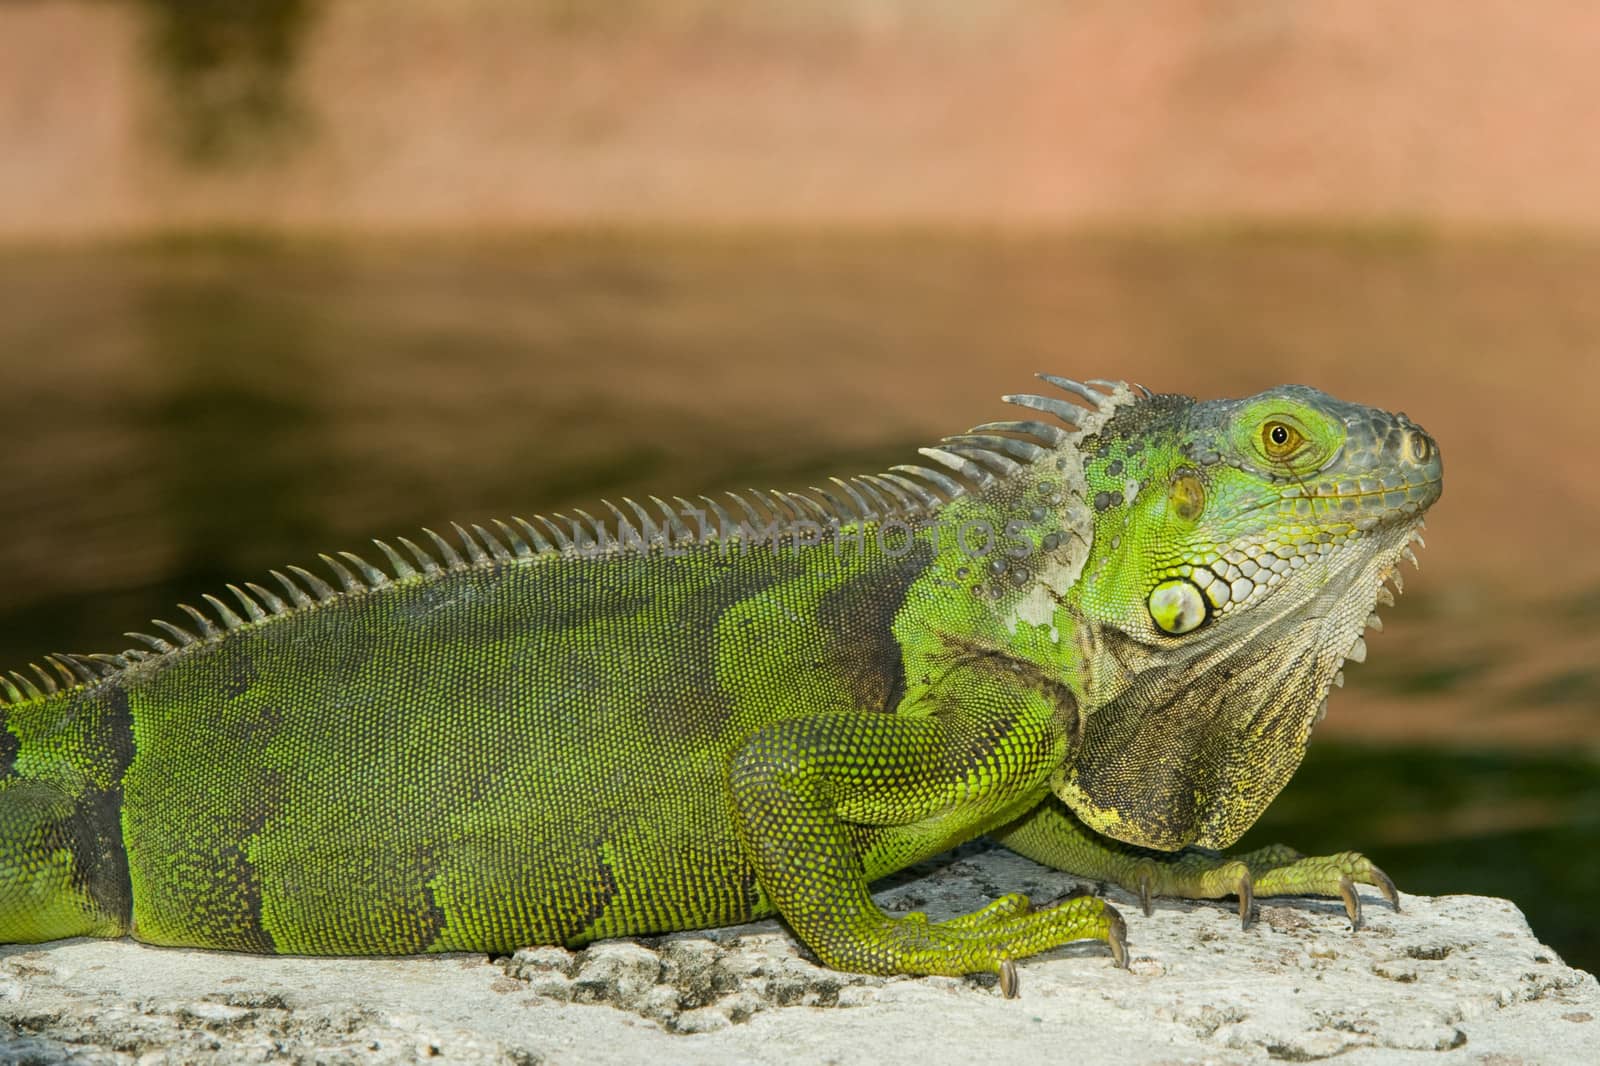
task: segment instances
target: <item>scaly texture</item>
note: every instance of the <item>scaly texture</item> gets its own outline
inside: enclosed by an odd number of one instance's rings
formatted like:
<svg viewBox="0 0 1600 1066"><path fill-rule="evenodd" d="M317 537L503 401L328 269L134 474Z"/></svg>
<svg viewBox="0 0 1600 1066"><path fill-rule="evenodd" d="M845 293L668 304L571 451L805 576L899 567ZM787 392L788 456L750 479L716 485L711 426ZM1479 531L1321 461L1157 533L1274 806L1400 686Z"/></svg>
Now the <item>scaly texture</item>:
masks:
<svg viewBox="0 0 1600 1066"><path fill-rule="evenodd" d="M1291 385L1244 401L1205 401L1046 377L1067 395L1007 397L1047 419L991 423L922 451L932 462L811 490L612 507L610 517L544 518L396 549L380 542L387 571L351 554L325 558L340 590L305 569L220 597L122 655L56 655L0 684L0 940L131 934L151 943L316 955L492 950L733 923L776 912L830 965L873 973L997 972L1015 990L1014 960L1073 939L1101 938L1123 959L1123 919L1099 898L1077 896L1040 908L1016 894L949 922L884 914L869 898L868 882L987 831L1028 856L1151 894L1218 896L1308 892L1343 894L1358 920L1356 883L1388 884L1359 854L1307 860L1282 847L1232 859L1182 848L1231 845L1291 776L1344 658L1365 655L1359 634L1442 482L1438 448L1409 420Z"/></svg>

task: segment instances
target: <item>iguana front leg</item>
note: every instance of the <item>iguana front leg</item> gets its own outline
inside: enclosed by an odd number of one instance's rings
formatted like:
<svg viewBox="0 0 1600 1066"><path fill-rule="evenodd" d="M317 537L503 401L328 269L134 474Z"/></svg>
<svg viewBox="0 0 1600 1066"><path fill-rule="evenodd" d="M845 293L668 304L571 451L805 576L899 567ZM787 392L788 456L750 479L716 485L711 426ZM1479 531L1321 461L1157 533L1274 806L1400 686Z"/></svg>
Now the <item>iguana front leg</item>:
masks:
<svg viewBox="0 0 1600 1066"><path fill-rule="evenodd" d="M1018 693L1014 676L1004 680L958 669L941 680L938 708L925 716L845 711L777 722L756 732L731 761L730 783L741 836L763 891L795 932L829 966L858 972L935 974L998 973L1007 996L1016 991L1013 961L1077 939L1106 939L1119 965L1125 961L1124 922L1114 908L1096 897L1075 896L1035 910L1024 895L1008 895L973 914L937 923L918 913L896 917L882 912L868 894L868 877L906 864L972 835L1040 791L1052 766L1064 755L1067 739L1048 701L1034 693Z"/></svg>
<svg viewBox="0 0 1600 1066"><path fill-rule="evenodd" d="M1360 928L1363 913L1356 885L1373 885L1398 911L1400 902L1393 882L1372 862L1355 851L1311 858L1280 844L1232 856L1196 849L1167 853L1122 844L1095 833L1076 819L1059 799L1052 797L992 834L999 843L1035 861L1088 878L1112 882L1138 895L1148 916L1153 896L1207 899L1238 895L1241 921L1248 928L1254 898L1290 895L1341 896L1354 930Z"/></svg>

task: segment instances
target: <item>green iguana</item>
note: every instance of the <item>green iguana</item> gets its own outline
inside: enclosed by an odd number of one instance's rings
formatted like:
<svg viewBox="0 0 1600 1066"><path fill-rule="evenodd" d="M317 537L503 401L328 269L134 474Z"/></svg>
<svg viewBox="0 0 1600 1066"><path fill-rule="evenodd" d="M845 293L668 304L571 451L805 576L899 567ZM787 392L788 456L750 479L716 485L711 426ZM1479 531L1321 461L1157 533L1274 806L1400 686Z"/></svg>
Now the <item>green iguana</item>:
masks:
<svg viewBox="0 0 1600 1066"><path fill-rule="evenodd" d="M1278 846L1231 858L1214 853L1239 837L1293 774L1344 660L1364 658L1363 631L1442 485L1440 452L1410 420L1292 385L1242 400L1200 402L1113 382L1044 378L1065 396L1011 395L1031 420L993 422L921 450L933 464L832 481L807 493L751 492L547 518L377 546L387 570L349 553L322 557L341 589L298 567L217 598L120 655L53 655L0 681L0 941L129 935L148 943L301 955L489 951L730 924L776 913L829 966L873 973L998 973L1007 995L1017 987L1013 961L1073 940L1100 938L1125 962L1125 922L1104 899L1081 894L1036 909L1018 893L950 921L885 914L868 895L871 881L984 833L1034 860L1150 896L1237 897L1246 922L1254 895L1339 894L1359 926L1358 883L1399 901L1387 876L1355 852L1310 859Z"/></svg>

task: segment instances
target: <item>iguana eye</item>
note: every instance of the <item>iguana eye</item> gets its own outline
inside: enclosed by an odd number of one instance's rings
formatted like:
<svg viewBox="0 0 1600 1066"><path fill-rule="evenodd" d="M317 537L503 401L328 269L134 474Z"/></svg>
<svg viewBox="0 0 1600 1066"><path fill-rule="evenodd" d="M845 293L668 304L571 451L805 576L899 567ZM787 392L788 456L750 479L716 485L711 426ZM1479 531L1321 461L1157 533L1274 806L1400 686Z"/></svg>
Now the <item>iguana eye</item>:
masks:
<svg viewBox="0 0 1600 1066"><path fill-rule="evenodd" d="M1180 578L1163 581L1150 594L1147 603L1152 619L1163 632L1174 635L1181 635L1192 631L1204 624L1208 616L1207 601L1195 584Z"/></svg>
<svg viewBox="0 0 1600 1066"><path fill-rule="evenodd" d="M1272 459L1286 459L1298 449L1305 439L1299 430L1285 422L1273 420L1265 423L1262 428L1262 443L1265 453Z"/></svg>

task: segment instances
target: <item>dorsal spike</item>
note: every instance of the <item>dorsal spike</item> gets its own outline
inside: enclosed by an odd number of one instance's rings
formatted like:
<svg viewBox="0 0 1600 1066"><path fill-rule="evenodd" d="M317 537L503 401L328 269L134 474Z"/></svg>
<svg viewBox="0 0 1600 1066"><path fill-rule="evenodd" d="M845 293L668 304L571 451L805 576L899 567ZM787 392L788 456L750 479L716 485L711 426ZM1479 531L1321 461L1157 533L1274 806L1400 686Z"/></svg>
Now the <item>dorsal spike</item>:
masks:
<svg viewBox="0 0 1600 1066"><path fill-rule="evenodd" d="M471 528L477 535L476 539L488 549L491 557L501 563L510 563L514 561L514 557L501 541L483 526L475 523Z"/></svg>
<svg viewBox="0 0 1600 1066"><path fill-rule="evenodd" d="M269 616L251 594L234 584L229 584L225 587L231 592L244 610L246 616L250 622L265 621Z"/></svg>
<svg viewBox="0 0 1600 1066"><path fill-rule="evenodd" d="M608 499L601 502L612 514L612 525L615 532L615 541L618 545L637 550L641 544L648 541L648 536L638 528L635 520L626 515L615 503Z"/></svg>
<svg viewBox="0 0 1600 1066"><path fill-rule="evenodd" d="M443 569L448 570L464 569L467 564L456 551L453 546L433 530L425 527L423 531L432 541L438 553L438 557L443 560Z"/></svg>
<svg viewBox="0 0 1600 1066"><path fill-rule="evenodd" d="M580 508L573 508L574 512L578 517L573 520L575 544L592 549L607 544L603 522L588 512Z"/></svg>
<svg viewBox="0 0 1600 1066"><path fill-rule="evenodd" d="M737 529L737 523L719 501L707 495L700 495L699 499L704 502L705 508L715 520L715 532L720 537L728 537L733 535Z"/></svg>
<svg viewBox="0 0 1600 1066"><path fill-rule="evenodd" d="M1076 430L1079 425L1078 419L1086 412L1084 408L1059 399L1031 394L1015 394L1002 397L1002 401L1052 415Z"/></svg>
<svg viewBox="0 0 1600 1066"><path fill-rule="evenodd" d="M328 602L334 599L338 594L334 589L319 577L305 568L298 566L291 566L287 568L305 584L311 595L321 602Z"/></svg>
<svg viewBox="0 0 1600 1066"><path fill-rule="evenodd" d="M946 438L944 442L946 450L971 460L994 471L1004 477L1014 476L1023 469L1022 464L1011 458L1008 452L1012 447L1031 450L1026 455L1031 459L1047 454L1044 449L1026 442L1005 438L967 435L963 437Z"/></svg>
<svg viewBox="0 0 1600 1066"><path fill-rule="evenodd" d="M551 553L558 549L536 528L524 518L514 516L513 521L523 530L536 553L541 555Z"/></svg>
<svg viewBox="0 0 1600 1066"><path fill-rule="evenodd" d="M994 483L996 479L993 472L968 458L945 449L932 447L923 447L918 449L919 453L954 471L980 488L986 488Z"/></svg>
<svg viewBox="0 0 1600 1066"><path fill-rule="evenodd" d="M801 492L788 492L780 494L787 500L798 515L812 521L825 528L829 528L830 521L834 516L817 500Z"/></svg>
<svg viewBox="0 0 1600 1066"><path fill-rule="evenodd" d="M127 663L121 657L104 653L92 654L58 653L58 657L64 659L85 684L93 684L113 675Z"/></svg>
<svg viewBox="0 0 1600 1066"><path fill-rule="evenodd" d="M99 672L88 665L77 656L67 653L55 653L48 658L63 675L67 682L65 687L72 688L79 684L93 684L100 680Z"/></svg>
<svg viewBox="0 0 1600 1066"><path fill-rule="evenodd" d="M938 508L943 501L930 491L926 485L891 470L875 476L882 480L893 485L908 495L924 513ZM922 468L910 468L917 471Z"/></svg>
<svg viewBox="0 0 1600 1066"><path fill-rule="evenodd" d="M269 616L252 595L234 584L229 584L225 587L231 592L244 610L249 622L265 621Z"/></svg>
<svg viewBox="0 0 1600 1066"><path fill-rule="evenodd" d="M396 538L399 542L412 556L424 576L435 577L441 575L444 571L436 559L429 553L410 539L404 536Z"/></svg>
<svg viewBox="0 0 1600 1066"><path fill-rule="evenodd" d="M939 506L951 499L961 496L965 491L962 485L940 471L918 465L902 464L891 467L892 471L910 477L919 478L931 484L944 494L943 499L936 499L933 506Z"/></svg>
<svg viewBox="0 0 1600 1066"><path fill-rule="evenodd" d="M274 593L260 585L252 582L246 582L245 587L251 595L241 602L248 603L265 604L264 612L259 619L252 613L252 618L259 621L271 616L287 613L288 605Z"/></svg>
<svg viewBox="0 0 1600 1066"><path fill-rule="evenodd" d="M1032 438L1050 448L1058 448L1070 439L1071 434L1059 427L1034 420L1005 420L986 423L973 428L969 433L1003 433L1016 434Z"/></svg>
<svg viewBox="0 0 1600 1066"><path fill-rule="evenodd" d="M457 522L451 524L466 551L471 566L489 565L491 560L485 549L470 532Z"/></svg>
<svg viewBox="0 0 1600 1066"><path fill-rule="evenodd" d="M922 504L896 484L883 475L868 474L858 476L857 480L873 487L889 502L891 512L903 514L921 513Z"/></svg>
<svg viewBox="0 0 1600 1066"><path fill-rule="evenodd" d="M765 528L766 521L746 497L737 492L728 491L723 494L730 498L739 509L742 515L742 521L753 529Z"/></svg>
<svg viewBox="0 0 1600 1066"><path fill-rule="evenodd" d="M1010 437L980 435L975 439L987 442L987 446L1025 464L1037 463L1052 453L1052 449L1030 440Z"/></svg>
<svg viewBox="0 0 1600 1066"><path fill-rule="evenodd" d="M673 508L663 500L658 497L652 495L647 497L659 510L664 520L664 528L670 532L671 538L674 543L684 543L690 540L692 535Z"/></svg>
<svg viewBox="0 0 1600 1066"><path fill-rule="evenodd" d="M194 622L202 637L206 639L213 639L221 636L222 632L206 614L191 605L179 603L179 609L185 612Z"/></svg>
<svg viewBox="0 0 1600 1066"><path fill-rule="evenodd" d="M807 491L821 498L820 503L821 511L829 522L841 525L852 524L859 521L850 502L823 486L811 485ZM814 502L819 502L813 497L806 497Z"/></svg>
<svg viewBox="0 0 1600 1066"><path fill-rule="evenodd" d="M402 582L411 580L420 576L412 564L394 548L385 541L374 538L373 543L382 552L389 562L397 580Z"/></svg>
<svg viewBox="0 0 1600 1066"><path fill-rule="evenodd" d="M165 654L175 650L175 646L162 638L139 632L130 631L123 634L133 639L149 645L156 653Z"/></svg>
<svg viewBox="0 0 1600 1066"><path fill-rule="evenodd" d="M811 490L821 496L827 503L830 510L846 524L860 523L868 520L868 508L858 495L844 487L843 481L835 477L830 477L825 485L811 486Z"/></svg>
<svg viewBox="0 0 1600 1066"><path fill-rule="evenodd" d="M795 511L794 506L784 499L784 494L770 488L751 488L750 495L755 496L755 501L763 506L779 522L796 522L800 517L800 512Z"/></svg>
<svg viewBox="0 0 1600 1066"><path fill-rule="evenodd" d="M391 583L390 577L379 568L373 565L357 554L349 551L342 551L338 554L355 567L367 589L378 589Z"/></svg>
<svg viewBox="0 0 1600 1066"><path fill-rule="evenodd" d="M18 704L25 702L26 698L22 690L15 685L8 676L0 675L0 703Z"/></svg>
<svg viewBox="0 0 1600 1066"><path fill-rule="evenodd" d="M1074 380L1046 373L1038 373L1036 377L1064 391L1081 398L1097 409L1102 408L1105 404L1106 397L1083 384Z"/></svg>
<svg viewBox="0 0 1600 1066"><path fill-rule="evenodd" d="M871 521L881 517L880 508L863 494L854 479L844 479L833 475L828 480L848 497L849 503L860 521Z"/></svg>
<svg viewBox="0 0 1600 1066"><path fill-rule="evenodd" d="M40 685L46 695L55 695L59 690L59 686L55 679L48 674L36 663L28 663L29 667L40 680Z"/></svg>
<svg viewBox="0 0 1600 1066"><path fill-rule="evenodd" d="M888 496L880 485L873 484L866 475L858 475L845 479L845 483L861 499L870 521L880 521L894 514L897 510L894 500Z"/></svg>
<svg viewBox="0 0 1600 1066"><path fill-rule="evenodd" d="M504 521L495 518L494 523L510 546L515 558L520 561L534 557L534 551L522 536Z"/></svg>
<svg viewBox="0 0 1600 1066"><path fill-rule="evenodd" d="M285 590L294 606L298 608L308 608L314 606L315 602L301 586L280 571L272 570L270 574Z"/></svg>
<svg viewBox="0 0 1600 1066"><path fill-rule="evenodd" d="M542 525L549 536L550 541L555 545L555 549L565 553L575 548L573 542L567 532L551 517L536 515L534 520ZM564 516L558 514L552 517L565 520Z"/></svg>
<svg viewBox="0 0 1600 1066"><path fill-rule="evenodd" d="M687 520L692 521L693 525L689 527L693 537L697 542L709 539L714 533L706 510L681 496L673 496L673 501L677 506L677 513Z"/></svg>
<svg viewBox="0 0 1600 1066"><path fill-rule="evenodd" d="M94 653L84 657L93 663L94 668L98 670L101 678L107 678L132 665L135 659L125 652L120 654ZM134 656L139 656L143 654L135 651Z"/></svg>
<svg viewBox="0 0 1600 1066"><path fill-rule="evenodd" d="M200 639L186 630L178 626L160 619L152 619L152 624L172 637L179 648L199 643Z"/></svg>
<svg viewBox="0 0 1600 1066"><path fill-rule="evenodd" d="M35 701L43 699L45 695L32 681L20 672L14 670L9 673L11 678L15 679L17 686L24 695L25 699Z"/></svg>
<svg viewBox="0 0 1600 1066"><path fill-rule="evenodd" d="M202 598L211 605L217 616L221 620L225 630L233 630L242 628L245 624L244 620L223 601L214 595L205 593Z"/></svg>
<svg viewBox="0 0 1600 1066"><path fill-rule="evenodd" d="M346 567L339 560L328 554L324 553L318 555L328 567L342 587L345 592L350 593L366 590L364 584Z"/></svg>
<svg viewBox="0 0 1600 1066"><path fill-rule="evenodd" d="M659 542L662 538L662 532L659 525L651 514L639 503L628 497L623 497L623 501L634 512L638 519L640 531L644 540L650 543Z"/></svg>

